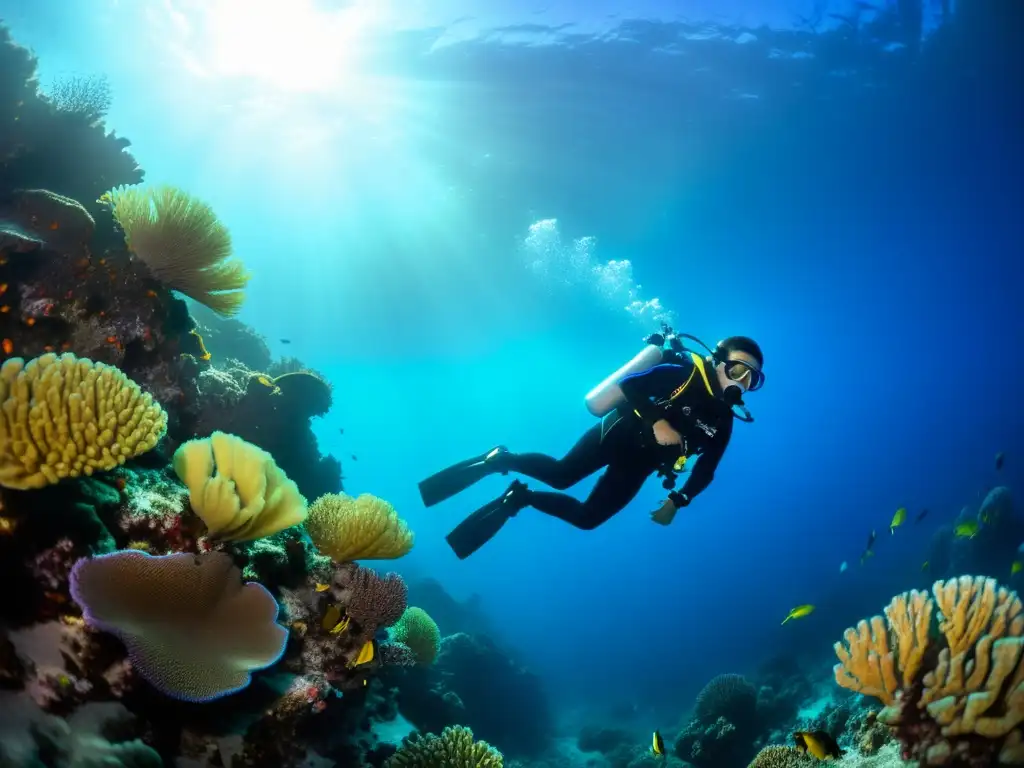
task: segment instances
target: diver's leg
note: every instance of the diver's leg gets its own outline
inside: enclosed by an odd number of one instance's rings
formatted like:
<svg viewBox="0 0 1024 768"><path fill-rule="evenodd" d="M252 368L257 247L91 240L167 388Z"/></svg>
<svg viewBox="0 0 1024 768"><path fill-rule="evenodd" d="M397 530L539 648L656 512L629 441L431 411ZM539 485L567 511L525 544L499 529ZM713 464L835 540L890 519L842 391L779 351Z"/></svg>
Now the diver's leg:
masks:
<svg viewBox="0 0 1024 768"><path fill-rule="evenodd" d="M610 458L607 447L602 441L602 425L598 424L586 431L562 459L558 459L542 453L510 453L501 460L502 466L513 472L538 480L555 489L566 490L607 464Z"/></svg>
<svg viewBox="0 0 1024 768"><path fill-rule="evenodd" d="M580 529L591 530L605 522L624 508L637 494L652 471L647 465L627 461L611 463L599 479L586 500L582 501L563 493L528 491L524 496L525 503L541 512L558 518Z"/></svg>
<svg viewBox="0 0 1024 768"><path fill-rule="evenodd" d="M507 474L508 469L502 465L508 454L507 449L499 446L484 454L461 462L438 472L422 481L418 485L422 500L425 506L432 506L457 494L489 475L498 472Z"/></svg>

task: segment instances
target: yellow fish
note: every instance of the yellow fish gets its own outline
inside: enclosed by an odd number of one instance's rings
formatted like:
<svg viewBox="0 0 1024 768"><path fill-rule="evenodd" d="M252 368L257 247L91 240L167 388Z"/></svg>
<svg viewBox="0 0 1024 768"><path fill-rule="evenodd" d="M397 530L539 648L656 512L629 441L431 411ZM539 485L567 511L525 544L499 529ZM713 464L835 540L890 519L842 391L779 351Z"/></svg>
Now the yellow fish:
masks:
<svg viewBox="0 0 1024 768"><path fill-rule="evenodd" d="M321 624L322 628L332 634L338 634L346 630L350 624L350 619L344 615L340 607L336 605L330 605L326 610Z"/></svg>
<svg viewBox="0 0 1024 768"><path fill-rule="evenodd" d="M16 519L8 517L0 517L0 535L11 535L17 530L18 522Z"/></svg>
<svg viewBox="0 0 1024 768"><path fill-rule="evenodd" d="M980 526L977 520L971 520L957 525L954 529L954 535L959 538L972 538L977 535Z"/></svg>
<svg viewBox="0 0 1024 768"><path fill-rule="evenodd" d="M330 585L328 584L317 583L315 586L315 591L318 593L324 592L330 589Z"/></svg>
<svg viewBox="0 0 1024 768"><path fill-rule="evenodd" d="M1011 575L1014 575L1020 572L1024 567L1024 563L1018 560L1017 560L1012 563L1011 568Z"/></svg>
<svg viewBox="0 0 1024 768"><path fill-rule="evenodd" d="M815 610L815 606L810 604L805 604L793 608L788 614L782 623L783 625L791 620L805 617Z"/></svg>
<svg viewBox="0 0 1024 768"><path fill-rule="evenodd" d="M896 528L900 526L906 520L907 514L906 508L900 507L895 513L890 525L890 530L891 534L894 534Z"/></svg>
<svg viewBox="0 0 1024 768"><path fill-rule="evenodd" d="M794 732L793 737L798 751L809 754L819 760L842 757L844 752L828 732L819 730L811 732L798 731Z"/></svg>
<svg viewBox="0 0 1024 768"><path fill-rule="evenodd" d="M664 755L665 753L664 741L659 731L655 730L653 733L652 744L652 752L656 755Z"/></svg>
<svg viewBox="0 0 1024 768"><path fill-rule="evenodd" d="M375 648L374 641L371 640L366 642L362 647L358 655L354 661L350 662L348 666L351 668L372 662L375 657Z"/></svg>
<svg viewBox="0 0 1024 768"><path fill-rule="evenodd" d="M922 571L926 571L929 569L930 565L930 561L926 561L922 564L921 569Z"/></svg>

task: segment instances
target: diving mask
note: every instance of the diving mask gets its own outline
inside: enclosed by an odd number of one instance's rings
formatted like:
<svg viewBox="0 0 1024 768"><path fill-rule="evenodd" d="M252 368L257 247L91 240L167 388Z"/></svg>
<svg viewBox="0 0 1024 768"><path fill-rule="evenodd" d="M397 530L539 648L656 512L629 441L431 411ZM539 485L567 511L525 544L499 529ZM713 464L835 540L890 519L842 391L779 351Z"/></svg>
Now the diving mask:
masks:
<svg viewBox="0 0 1024 768"><path fill-rule="evenodd" d="M757 391L763 386L765 377L762 371L752 364L742 360L724 360L724 370L727 377L743 387L745 392Z"/></svg>

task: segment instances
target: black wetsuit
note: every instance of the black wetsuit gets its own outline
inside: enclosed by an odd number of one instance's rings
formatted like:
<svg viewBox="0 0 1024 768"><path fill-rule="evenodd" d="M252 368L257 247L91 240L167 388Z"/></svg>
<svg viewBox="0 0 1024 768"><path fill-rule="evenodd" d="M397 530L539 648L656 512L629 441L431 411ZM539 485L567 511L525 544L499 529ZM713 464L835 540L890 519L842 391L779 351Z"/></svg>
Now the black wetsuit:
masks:
<svg viewBox="0 0 1024 768"><path fill-rule="evenodd" d="M566 490L601 468L606 469L584 502L562 493L529 490L528 505L582 529L596 528L620 511L635 497L649 476L660 469L672 466L680 456L701 456L680 492L691 499L705 489L711 481L731 436L733 423L732 411L720 398L719 385L713 367L706 365L708 380L715 394L710 394L700 373L689 359L682 359L680 364L663 364L625 378L620 382L627 403L584 434L562 459L538 453L511 454L502 462L503 468L540 481L556 489ZM683 437L683 446L660 446L655 440L651 426L660 419L666 419ZM684 384L686 389L672 397Z"/></svg>

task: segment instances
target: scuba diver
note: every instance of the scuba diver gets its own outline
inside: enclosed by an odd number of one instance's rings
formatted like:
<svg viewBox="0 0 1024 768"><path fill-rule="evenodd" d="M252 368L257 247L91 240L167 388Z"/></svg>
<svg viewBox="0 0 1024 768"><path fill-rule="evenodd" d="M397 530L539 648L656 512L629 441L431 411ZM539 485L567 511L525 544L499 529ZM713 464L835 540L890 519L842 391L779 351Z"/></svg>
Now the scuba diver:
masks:
<svg viewBox="0 0 1024 768"><path fill-rule="evenodd" d="M670 525L676 513L709 485L731 437L734 417L747 422L753 421L743 402L743 394L760 389L764 382L762 350L754 340L743 336L726 337L712 349L692 335L676 334L664 323L661 332L648 336L645 349L585 396L588 410L600 418L561 459L538 453L514 453L502 446L448 468L422 481L418 486L425 507L443 502L489 475L518 473L563 492L603 467L604 471L584 502L564 493L533 490L517 479L497 498L470 515L445 538L458 557L463 560L491 539L509 519L528 506L584 530L595 529L626 507L653 473L663 477L663 487L670 491L667 500L650 516L655 523ZM674 490L678 473L692 456L700 457L680 491ZM682 338L693 340L708 352L704 357L685 347Z"/></svg>

